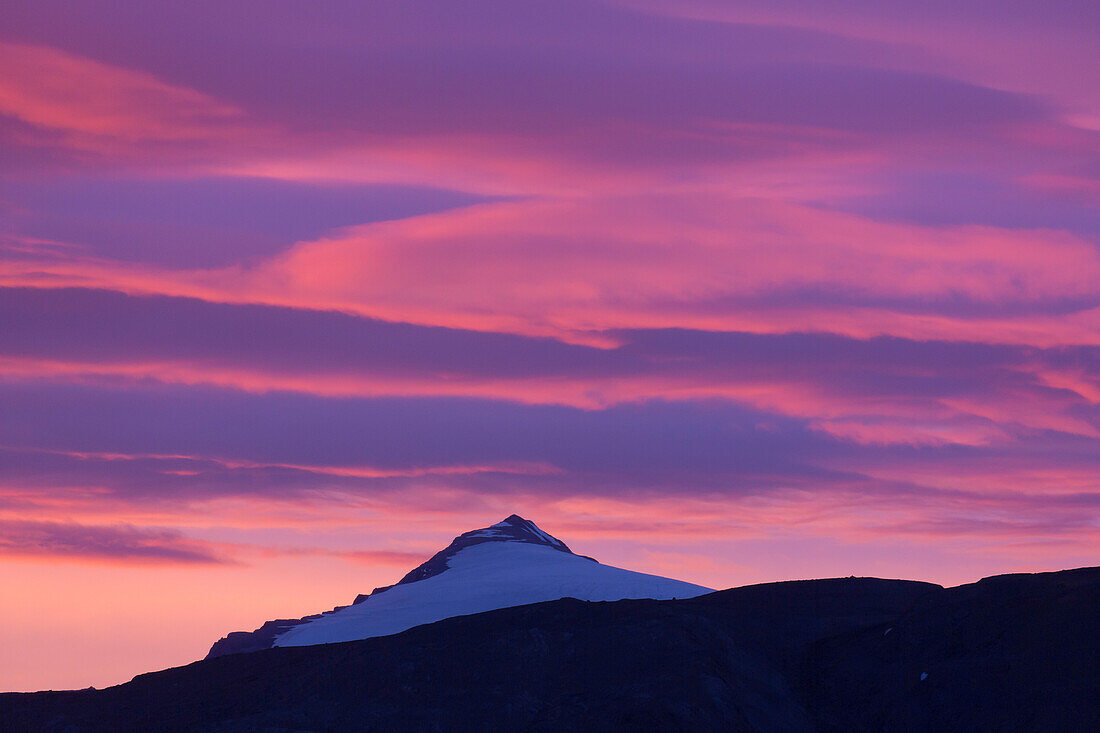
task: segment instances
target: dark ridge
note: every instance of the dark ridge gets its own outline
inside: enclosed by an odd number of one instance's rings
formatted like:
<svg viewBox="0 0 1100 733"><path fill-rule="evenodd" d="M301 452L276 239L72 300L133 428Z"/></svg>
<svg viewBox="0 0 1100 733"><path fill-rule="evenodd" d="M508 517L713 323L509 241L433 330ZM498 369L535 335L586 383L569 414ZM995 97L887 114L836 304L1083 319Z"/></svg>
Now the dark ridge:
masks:
<svg viewBox="0 0 1100 733"><path fill-rule="evenodd" d="M929 731L1100 731L1100 567L1055 573L1001 576L947 590L927 583L857 578L768 584L728 590L679 601L636 600L594 604L568 599L449 619L391 636L338 644L272 649L217 658L141 676L126 684L102 690L0 695L0 729L7 731L327 731L350 730L397 731L819 731L823 733Z"/></svg>
<svg viewBox="0 0 1100 733"><path fill-rule="evenodd" d="M204 659L208 659L229 654L246 653L272 647L276 637L282 633L294 627L336 612L349 606L338 606L319 614L314 614L297 619L282 619L267 621L256 630L249 632L240 631L236 632L231 632L214 643Z"/></svg>
<svg viewBox="0 0 1100 733"><path fill-rule="evenodd" d="M238 631L232 632L214 643L205 658L208 659L229 654L245 653L270 648L276 636L291 628L305 622L306 619L280 619L266 622L259 628L251 632Z"/></svg>

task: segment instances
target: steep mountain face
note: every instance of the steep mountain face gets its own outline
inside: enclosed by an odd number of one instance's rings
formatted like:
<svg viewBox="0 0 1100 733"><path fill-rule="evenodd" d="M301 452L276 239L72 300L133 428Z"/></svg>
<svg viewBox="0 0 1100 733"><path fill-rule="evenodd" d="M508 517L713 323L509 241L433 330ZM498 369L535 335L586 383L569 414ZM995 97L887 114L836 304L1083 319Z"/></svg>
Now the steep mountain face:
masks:
<svg viewBox="0 0 1100 733"><path fill-rule="evenodd" d="M9 731L461 731L818 731L822 733L930 731L1100 731L1100 634L1096 633L1100 600L1100 567L1054 573L1002 576L948 590L928 583L860 578L775 583L727 590L684 600L590 603L567 599L448 619L389 636L338 644L270 649L252 654L231 655L136 677L132 682L109 689L0 695L0 730Z"/></svg>
<svg viewBox="0 0 1100 733"><path fill-rule="evenodd" d="M356 640L397 633L410 628L446 618L569 597L587 601L688 598L708 592L712 589L680 581L602 565L591 558L574 554L567 545L518 515L512 515L497 524L458 535L449 546L403 577L398 583L358 596L353 604L310 617L269 621L253 632L235 632L213 644L207 658L280 646L300 646Z"/></svg>

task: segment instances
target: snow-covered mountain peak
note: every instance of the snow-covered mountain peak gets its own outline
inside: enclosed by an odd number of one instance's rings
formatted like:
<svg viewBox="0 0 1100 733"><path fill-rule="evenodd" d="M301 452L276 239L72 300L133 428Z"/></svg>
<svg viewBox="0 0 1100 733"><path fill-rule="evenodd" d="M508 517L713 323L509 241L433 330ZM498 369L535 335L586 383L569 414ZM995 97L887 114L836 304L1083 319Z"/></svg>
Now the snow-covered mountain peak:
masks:
<svg viewBox="0 0 1100 733"><path fill-rule="evenodd" d="M569 597L590 601L610 601L628 598L686 598L709 592L708 588L676 580L611 567L572 552L565 543L540 529L531 521L514 514L498 523L458 535L448 546L394 584L357 597L352 605L300 619L280 619L266 623L254 632L234 632L213 645L209 657L279 646L298 646L346 641L396 633L412 627L461 615Z"/></svg>

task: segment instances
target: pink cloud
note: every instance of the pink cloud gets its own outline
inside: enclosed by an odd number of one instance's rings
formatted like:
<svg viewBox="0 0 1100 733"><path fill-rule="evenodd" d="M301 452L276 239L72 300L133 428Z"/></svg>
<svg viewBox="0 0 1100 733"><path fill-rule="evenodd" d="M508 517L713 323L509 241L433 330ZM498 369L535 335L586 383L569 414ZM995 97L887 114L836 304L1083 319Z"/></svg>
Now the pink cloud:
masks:
<svg viewBox="0 0 1100 733"><path fill-rule="evenodd" d="M193 296L219 302L250 302L347 311L395 321L558 336L617 328L677 327L764 332L820 330L860 337L878 335L1037 344L1096 343L1100 327L1100 307L1047 316L1044 304L1061 300L1097 298L1100 258L1092 244L1066 232L973 226L937 227L878 222L847 214L774 201L697 194L615 198L544 200L479 205L459 211L346 229L327 238L302 244L253 268L179 272L86 259L17 259L0 262L0 278L6 284L99 286L130 292ZM845 295L834 305L830 293ZM1010 307L1004 318L995 309Z"/></svg>
<svg viewBox="0 0 1100 733"><path fill-rule="evenodd" d="M168 84L145 72L116 67L47 47L0 42L0 112L17 118L31 125L63 133L68 145L81 149L105 151L136 143L192 143L244 132L242 110L193 90Z"/></svg>
<svg viewBox="0 0 1100 733"><path fill-rule="evenodd" d="M981 329L986 340L1039 340L1040 325L1061 324L1062 338L1075 342L1095 340L1096 315L1085 313L1067 318L1013 317L997 329L990 318L953 317L918 305L962 298L985 304L1038 304L1053 298L1096 296L1100 257L1091 244L1062 232L1025 232L989 227L924 227L874 222L856 216L770 201L696 195L545 201L478 205L462 211L349 229L331 238L303 244L243 276L255 298L358 311L393 320L536 333L672 326L748 331L825 330L861 336L883 333L957 339ZM848 300L830 308L827 297L804 307L791 298L769 299L768 295L807 289L848 293ZM909 308L891 306L909 300Z"/></svg>

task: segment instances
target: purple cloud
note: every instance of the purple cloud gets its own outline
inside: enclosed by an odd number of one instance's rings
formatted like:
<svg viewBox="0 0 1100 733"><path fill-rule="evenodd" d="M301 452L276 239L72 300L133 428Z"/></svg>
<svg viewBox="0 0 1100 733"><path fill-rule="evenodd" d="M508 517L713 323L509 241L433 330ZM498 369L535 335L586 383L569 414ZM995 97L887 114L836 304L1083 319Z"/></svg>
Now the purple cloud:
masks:
<svg viewBox="0 0 1100 733"><path fill-rule="evenodd" d="M625 167L702 165L789 155L793 143L816 150L852 150L875 139L950 138L962 144L979 131L1012 123L1056 120L1044 101L900 65L921 55L887 44L787 26L712 23L640 13L623 6L574 0L553 6L521 6L493 0L453 8L431 3L342 4L311 23L308 43L287 29L300 27L297 9L237 6L232 12L203 3L173 8L61 7L40 4L8 10L4 38L18 42L53 46L112 65L146 70L172 83L236 105L253 120L294 132L291 148L302 154L333 151L367 141L470 140L481 137L485 154L526 159L565 158ZM822 134L797 136L792 127L868 135L864 141ZM746 140L728 125L779 126ZM288 152L282 137L273 151Z"/></svg>
<svg viewBox="0 0 1100 733"><path fill-rule="evenodd" d="M352 184L314 184L253 178L224 177L174 180L110 179L92 178L0 181L0 199L10 211L14 234L81 245L89 255L116 260L192 268L222 266L272 255L300 241L317 238L329 230L351 225L420 215L485 201L485 197L424 187Z"/></svg>
<svg viewBox="0 0 1100 733"><path fill-rule="evenodd" d="M1066 230L1100 242L1100 207L1093 202L1081 201L994 176L980 176L967 172L944 172L903 174L894 171L880 183L882 190L878 193L841 199L827 203L830 208L856 213L879 220L896 221L932 226L984 225L1015 229L1041 228Z"/></svg>
<svg viewBox="0 0 1100 733"><path fill-rule="evenodd" d="M1100 347L1076 346L1050 348L878 337L864 340L829 334L760 334L672 329L616 331L602 334L621 343L615 349L569 344L552 339L395 323L331 312L256 305L229 305L184 298L128 296L117 292L76 289L0 288L0 356L88 364L170 363L212 372L227 370L317 378L319 386L335 375L433 381L445 379L461 394L466 383L505 385L535 379L575 380L667 380L712 385L767 381L776 383L801 382L831 393L863 397L934 398L1045 390L1035 374L1045 368L1079 372L1084 380L1100 380ZM647 396L661 396L663 389L658 381ZM531 398L540 399L534 387Z"/></svg>
<svg viewBox="0 0 1100 733"><path fill-rule="evenodd" d="M45 383L25 383L0 386L0 444L7 446L0 467L12 479L56 482L56 475L84 474L93 484L108 476L126 492L186 499L192 491L219 486L232 493L279 494L314 488L384 490L417 483L400 473L456 467L485 467L519 465L548 466L550 473L458 476L431 480L456 486L496 484L587 492L749 493L784 486L824 486L838 482L868 482L865 475L886 467L920 466L945 472L992 462L1092 471L1100 467L1097 438L1009 427L1011 438L988 445L882 445L855 443L812 428L809 420L781 416L723 401L650 401L595 410L460 398L412 398L336 399L284 393L251 394L228 390L156 386L98 387ZM333 469L361 467L396 473L391 478L359 478Z"/></svg>
<svg viewBox="0 0 1100 733"><path fill-rule="evenodd" d="M142 528L122 525L108 526L93 526L70 523L40 521L0 520L0 556L47 557L60 557L117 562L197 564L221 564L228 561L209 544L186 538L176 531Z"/></svg>

